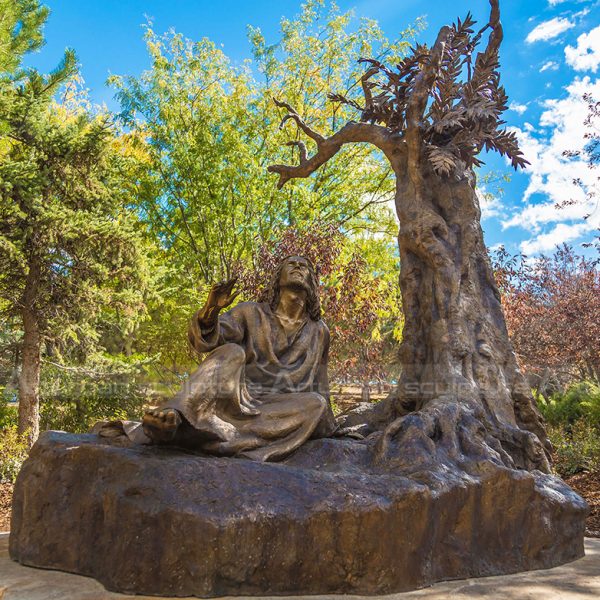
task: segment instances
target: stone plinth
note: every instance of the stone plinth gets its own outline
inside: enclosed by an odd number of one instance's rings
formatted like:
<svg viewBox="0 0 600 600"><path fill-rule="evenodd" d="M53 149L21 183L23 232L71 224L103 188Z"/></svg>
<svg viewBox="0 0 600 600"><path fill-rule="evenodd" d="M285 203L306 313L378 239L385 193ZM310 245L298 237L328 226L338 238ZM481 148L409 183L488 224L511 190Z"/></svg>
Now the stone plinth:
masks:
<svg viewBox="0 0 600 600"><path fill-rule="evenodd" d="M111 445L93 436L48 432L35 445L19 476L14 493L10 556L23 564L94 576L110 590L132 593L174 596L197 596L342 593L381 594L419 588L440 580L502 574L554 566L582 557L586 504L560 480L551 476L511 469L483 461L471 473L442 464L433 470L402 473L373 461L375 441L323 440L309 442L284 463L268 464L239 459L213 458L160 447Z"/></svg>

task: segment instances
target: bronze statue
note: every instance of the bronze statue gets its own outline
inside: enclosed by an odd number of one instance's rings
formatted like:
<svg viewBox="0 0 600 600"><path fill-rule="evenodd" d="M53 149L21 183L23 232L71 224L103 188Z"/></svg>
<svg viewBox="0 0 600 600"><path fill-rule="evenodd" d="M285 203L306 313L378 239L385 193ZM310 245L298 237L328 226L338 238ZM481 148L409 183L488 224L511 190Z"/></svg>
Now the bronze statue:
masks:
<svg viewBox="0 0 600 600"><path fill-rule="evenodd" d="M143 432L153 441L197 448L216 455L241 456L262 461L282 459L310 438L326 437L334 433L336 426L330 404L327 372L329 332L321 317L317 278L310 260L299 256L289 256L282 261L273 278L268 302L242 302L223 314L222 310L231 305L237 294L233 293L235 279L212 286L204 307L193 316L189 329L189 342L198 353L210 352L177 395L158 409L148 411L143 418Z"/></svg>
<svg viewBox="0 0 600 600"><path fill-rule="evenodd" d="M276 465L166 451L142 445L123 448L89 436L46 431L31 451L15 485L9 546L11 558L27 565L94 576L112 591L167 596L222 597L226 595L389 594L424 587L440 580L510 573L524 569L546 569L583 556L587 504L549 471L547 433L511 346L482 231L473 169L484 146L508 156L516 166L524 162L513 134L501 128L508 100L500 82L498 55L503 33L498 0L490 0L490 22L477 31L470 16L442 28L432 47L420 45L390 68L372 59L362 81L364 103L336 94L331 97L360 111L360 121L350 121L326 139L286 103L283 123L292 121L313 141L314 154L298 139L299 165L271 165L282 185L293 178L310 176L348 143L372 143L386 156L397 179L395 202L399 219L400 282L405 323L398 357L402 370L398 386L385 401L361 405L338 420L343 430L336 430L328 402L327 369L328 330L320 319L315 273L306 258L288 256L276 274L268 303L243 302L219 316L233 301L234 280L214 287L190 326L190 340L198 352L211 352L175 399L145 416L144 424L121 421L107 425L104 436L191 446L218 455L246 456L258 460L284 459ZM310 437L356 433L358 427L369 441L317 439L298 447Z"/></svg>

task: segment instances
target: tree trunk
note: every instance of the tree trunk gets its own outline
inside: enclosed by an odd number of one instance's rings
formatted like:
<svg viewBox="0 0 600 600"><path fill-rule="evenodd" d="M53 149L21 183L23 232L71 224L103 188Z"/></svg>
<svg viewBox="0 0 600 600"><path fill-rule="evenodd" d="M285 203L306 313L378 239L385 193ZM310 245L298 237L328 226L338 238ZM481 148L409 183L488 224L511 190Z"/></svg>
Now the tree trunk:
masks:
<svg viewBox="0 0 600 600"><path fill-rule="evenodd" d="M31 263L24 290L22 307L23 337L21 356L21 371L19 381L19 395L18 432L27 436L28 443L31 447L39 435L39 393L41 350L41 334L37 314L35 308L35 302L40 270L38 261L34 259Z"/></svg>
<svg viewBox="0 0 600 600"><path fill-rule="evenodd" d="M361 402L369 402L371 401L370 396L370 387L368 383L363 383L361 389Z"/></svg>
<svg viewBox="0 0 600 600"><path fill-rule="evenodd" d="M458 403L475 408L489 431L499 442L517 467L549 469L546 453L551 449L541 418L526 382L520 371L509 339L498 291L483 238L474 176L469 169L456 178L441 178L431 171L427 160L421 161L416 170L402 155L393 164L397 179L396 206L400 223L399 244L401 267L400 280L405 323L400 351L402 374L393 399L396 416L449 403Z"/></svg>

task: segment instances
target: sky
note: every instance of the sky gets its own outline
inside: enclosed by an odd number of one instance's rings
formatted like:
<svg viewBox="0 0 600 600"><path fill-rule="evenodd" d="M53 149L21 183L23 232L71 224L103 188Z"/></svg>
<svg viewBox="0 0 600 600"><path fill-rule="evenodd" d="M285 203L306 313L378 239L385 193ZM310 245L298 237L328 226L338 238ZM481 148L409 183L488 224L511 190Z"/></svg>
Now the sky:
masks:
<svg viewBox="0 0 600 600"><path fill-rule="evenodd" d="M583 150L587 106L581 96L588 92L600 101L600 0L500 0L505 36L501 51L502 79L510 99L510 108L505 114L508 128L516 132L526 159L532 164L525 171L514 173L502 157L487 154L483 172L511 173L510 181L502 184L502 193L490 186L481 197L483 226L487 245L493 248L503 244L511 253L522 252L530 256L552 252L556 245L567 242L583 253L582 245L592 239L600 226L600 200L588 201L581 187L573 184L575 178L590 186L597 184L600 173L591 171L581 159L564 157L562 152ZM247 24L260 27L269 43L277 42L281 17L294 17L299 11L302 0L169 0L47 0L51 13L45 29L46 45L26 62L46 72L55 67L67 46L75 50L92 100L117 110L114 93L105 83L110 74L139 75L149 64L143 40L143 25L149 17L157 34L172 28L192 39L211 38L236 64L251 56L246 34ZM356 19L367 17L377 20L389 38L393 39L418 17L425 16L428 26L418 41L432 43L440 27L471 11L479 23L486 23L490 4L485 0L377 0L337 0L341 10L353 10ZM573 199L581 201L560 209L555 204Z"/></svg>

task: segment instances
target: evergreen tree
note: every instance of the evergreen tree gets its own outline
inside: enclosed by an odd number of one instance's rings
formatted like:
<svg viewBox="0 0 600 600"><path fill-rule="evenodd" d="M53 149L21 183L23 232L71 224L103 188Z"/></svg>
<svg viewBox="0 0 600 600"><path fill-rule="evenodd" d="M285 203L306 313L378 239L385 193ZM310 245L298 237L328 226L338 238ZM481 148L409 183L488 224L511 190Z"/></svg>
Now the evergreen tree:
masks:
<svg viewBox="0 0 600 600"><path fill-rule="evenodd" d="M41 355L45 344L51 342L55 352L66 343L72 346L86 338L92 342L97 335L89 325L107 306L138 311L139 263L141 258L133 213L127 213L127 160L108 116L91 110L73 90L76 80L76 57L69 49L58 68L48 75L20 68L20 59L25 52L38 48L42 44L41 28L47 15L46 9L31 1L10 2L0 36L1 47L12 49L12 56L2 62L3 71L0 86L0 261L0 293L2 316L5 321L17 319L22 329L19 387L19 433L26 434L31 445L39 433L39 390ZM67 84L62 103L57 103L53 97Z"/></svg>
<svg viewBox="0 0 600 600"><path fill-rule="evenodd" d="M12 76L19 68L24 54L37 50L43 45L44 41L42 33L42 28L47 18L49 11L47 7L41 6L37 0L0 0L0 72L3 78Z"/></svg>

